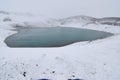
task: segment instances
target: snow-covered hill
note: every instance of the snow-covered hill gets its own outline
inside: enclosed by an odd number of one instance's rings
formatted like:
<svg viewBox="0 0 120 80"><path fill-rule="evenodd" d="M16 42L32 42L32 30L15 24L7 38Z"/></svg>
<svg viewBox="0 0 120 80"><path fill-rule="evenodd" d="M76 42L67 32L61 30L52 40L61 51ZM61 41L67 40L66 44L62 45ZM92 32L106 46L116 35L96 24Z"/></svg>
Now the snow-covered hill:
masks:
<svg viewBox="0 0 120 80"><path fill-rule="evenodd" d="M18 13L12 12L0 11L0 22L3 23L5 22L10 25L14 27L29 27L27 26L32 27L43 27L47 26L45 27L62 26L76 26L74 25L81 26L85 26L93 24L94 25L107 25L120 26L120 18L118 17L112 17L96 18L88 16L86 16L82 15L69 17L61 19L55 19L49 18L39 15L32 14L28 13Z"/></svg>
<svg viewBox="0 0 120 80"><path fill-rule="evenodd" d="M59 20L61 24L61 25L74 24L78 24L82 26L85 25L90 24L94 24L96 20L97 19L92 17L86 16L84 16L80 15L82 16L75 16L62 19Z"/></svg>
<svg viewBox="0 0 120 80"><path fill-rule="evenodd" d="M94 24L99 25L97 24L103 25L107 25L120 26L120 18L118 17L107 17L101 18L97 18L86 16L81 15L79 16L75 16L62 19L59 20L59 21L61 25L69 25L67 24L71 25L69 24L74 25L78 24L77 25L85 26L90 24Z"/></svg>
<svg viewBox="0 0 120 80"><path fill-rule="evenodd" d="M98 23L102 24L107 25L120 26L120 17L104 17L106 18L101 18L97 20L98 22Z"/></svg>

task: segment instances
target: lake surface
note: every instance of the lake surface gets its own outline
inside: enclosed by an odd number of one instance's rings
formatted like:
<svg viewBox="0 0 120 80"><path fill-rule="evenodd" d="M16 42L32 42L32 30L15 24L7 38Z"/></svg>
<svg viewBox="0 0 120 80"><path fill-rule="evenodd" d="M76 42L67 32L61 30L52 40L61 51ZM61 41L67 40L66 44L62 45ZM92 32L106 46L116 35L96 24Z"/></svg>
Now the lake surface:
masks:
<svg viewBox="0 0 120 80"><path fill-rule="evenodd" d="M7 46L12 47L59 47L68 45L76 42L85 41L89 41L98 39L108 37L112 35L113 35L113 34L105 32L92 30L86 29L77 28L67 27L46 27L42 28L27 28L19 30L18 33L14 34L10 36L5 39L5 44L6 42Z"/></svg>

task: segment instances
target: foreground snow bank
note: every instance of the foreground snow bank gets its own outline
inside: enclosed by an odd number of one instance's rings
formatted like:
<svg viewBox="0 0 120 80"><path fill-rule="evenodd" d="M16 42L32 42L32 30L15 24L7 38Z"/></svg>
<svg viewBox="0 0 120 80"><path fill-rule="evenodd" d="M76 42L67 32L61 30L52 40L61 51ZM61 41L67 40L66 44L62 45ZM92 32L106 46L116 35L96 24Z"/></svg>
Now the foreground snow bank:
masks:
<svg viewBox="0 0 120 80"><path fill-rule="evenodd" d="M42 78L46 78L54 80L66 80L70 78L78 78L86 80L119 80L120 78L120 71L119 73L120 67L120 62L119 64L120 58L119 59L120 53L119 55L120 49L119 50L120 40L120 35L115 35L117 36L110 37L106 39L94 41L94 42L87 43L83 45L79 45L69 46L61 48L47 49L19 49L1 48L1 49L0 66L0 79L5 80L36 80ZM22 75L25 73L23 72L26 72L26 76Z"/></svg>

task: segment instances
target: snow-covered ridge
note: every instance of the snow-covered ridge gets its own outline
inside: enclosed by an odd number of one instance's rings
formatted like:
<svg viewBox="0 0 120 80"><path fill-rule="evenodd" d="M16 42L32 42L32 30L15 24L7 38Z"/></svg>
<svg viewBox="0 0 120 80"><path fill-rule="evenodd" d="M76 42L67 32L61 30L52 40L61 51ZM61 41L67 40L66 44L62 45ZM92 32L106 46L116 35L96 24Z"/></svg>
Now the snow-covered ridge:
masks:
<svg viewBox="0 0 120 80"><path fill-rule="evenodd" d="M86 16L81 15L79 16L75 16L62 19L59 20L61 24L61 25L72 24L77 24L75 23L80 24L83 26L91 24L98 24L103 25L107 25L120 26L120 18L118 17L107 17L101 18L97 18Z"/></svg>
<svg viewBox="0 0 120 80"><path fill-rule="evenodd" d="M97 23L108 25L120 26L120 17L104 17L106 18L101 18L97 20L99 22Z"/></svg>
<svg viewBox="0 0 120 80"><path fill-rule="evenodd" d="M96 20L97 19L92 17L86 16L81 15L79 16L75 16L62 19L58 20L62 23L60 24L63 25L73 23L85 24L94 23Z"/></svg>
<svg viewBox="0 0 120 80"><path fill-rule="evenodd" d="M43 27L46 26L44 27L55 26L70 25L76 25L76 24L80 26L84 26L92 24L97 25L107 25L120 26L120 18L118 17L112 17L96 18L88 16L81 15L69 17L61 19L54 19L46 17L41 15L37 15L29 13L22 13L12 12L0 11L0 22L10 22L17 23L13 25L16 26L24 26L22 27L29 26Z"/></svg>

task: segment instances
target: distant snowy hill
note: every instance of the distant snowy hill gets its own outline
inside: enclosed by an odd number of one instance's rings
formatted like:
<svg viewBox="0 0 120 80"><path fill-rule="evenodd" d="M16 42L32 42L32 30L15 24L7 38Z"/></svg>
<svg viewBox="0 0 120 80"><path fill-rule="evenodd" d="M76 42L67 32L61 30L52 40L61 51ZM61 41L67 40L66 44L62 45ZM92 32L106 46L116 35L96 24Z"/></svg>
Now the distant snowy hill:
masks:
<svg viewBox="0 0 120 80"><path fill-rule="evenodd" d="M106 18L101 18L97 20L99 22L97 23L108 25L120 26L120 17L104 17Z"/></svg>
<svg viewBox="0 0 120 80"><path fill-rule="evenodd" d="M87 24L94 23L96 20L97 19L92 17L86 16L72 16L74 17L70 17L62 19L59 20L61 24L61 25L72 24L86 25Z"/></svg>
<svg viewBox="0 0 120 80"><path fill-rule="evenodd" d="M82 26L86 26L91 24L98 25L107 25L120 26L120 18L118 17L112 17L96 18L88 16L86 16L82 15L69 17L60 19L54 19L46 17L41 15L37 15L28 13L18 13L12 12L0 11L0 22L6 22L10 24L12 24L13 27L47 27L62 26L75 26L77 25Z"/></svg>
<svg viewBox="0 0 120 80"><path fill-rule="evenodd" d="M75 24L76 25L77 24L83 26L85 26L91 24L95 24L108 25L120 26L120 18L116 17L110 17L100 18L96 18L87 16L83 16L81 15L79 16L75 16L62 19L59 20L60 24L63 25L69 25L67 24L71 25L69 24L74 25Z"/></svg>

